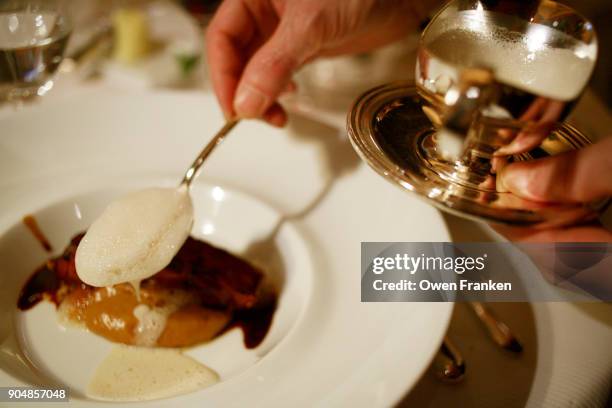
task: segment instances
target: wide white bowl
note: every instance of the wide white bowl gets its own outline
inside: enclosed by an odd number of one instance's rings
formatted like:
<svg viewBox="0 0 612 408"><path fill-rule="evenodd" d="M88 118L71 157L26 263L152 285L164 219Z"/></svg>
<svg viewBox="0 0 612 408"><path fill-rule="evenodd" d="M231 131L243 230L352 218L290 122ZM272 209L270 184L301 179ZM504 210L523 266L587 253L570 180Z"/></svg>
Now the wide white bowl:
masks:
<svg viewBox="0 0 612 408"><path fill-rule="evenodd" d="M360 163L343 133L299 119L287 130L277 130L257 122L242 122L207 163L193 191L197 217L192 234L263 263L282 285L281 301L271 329L263 344L253 350L244 350L239 332L234 329L212 343L190 349L188 353L220 372L222 381L210 388L172 399L177 406L298 406L325 405L386 406L395 402L418 380L438 348L448 324L452 308L450 303L360 303L360 242L365 241L445 241L450 239L437 211L389 185ZM197 152L223 121L211 96L179 93L118 95L94 89L53 104L44 103L1 118L0 205L0 385L24 385L54 382L72 388L72 401L78 405L100 404L82 395L93 369L112 345L104 339L77 329L62 329L57 323L53 306L44 302L24 314L15 308L17 293L30 272L48 256L20 223L23 215L34 214L57 252L65 246L72 235L85 228L111 199L132 188L175 185ZM142 406L165 406L169 401L153 401Z"/></svg>

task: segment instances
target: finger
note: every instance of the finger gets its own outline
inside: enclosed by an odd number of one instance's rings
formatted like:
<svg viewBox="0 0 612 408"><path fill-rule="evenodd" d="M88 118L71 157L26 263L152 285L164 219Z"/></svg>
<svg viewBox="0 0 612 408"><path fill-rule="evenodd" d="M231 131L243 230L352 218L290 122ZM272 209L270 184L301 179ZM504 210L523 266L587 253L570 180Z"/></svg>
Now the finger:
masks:
<svg viewBox="0 0 612 408"><path fill-rule="evenodd" d="M498 175L498 181L501 191L509 191L519 196L533 201L561 203L566 202L588 202L612 195L612 178L608 175L612 174L612 137L599 143L582 149L542 159L510 164L504 167Z"/></svg>
<svg viewBox="0 0 612 408"><path fill-rule="evenodd" d="M276 103L263 114L263 119L270 124L277 127L282 127L286 124L287 120L287 115L283 108L277 103Z"/></svg>
<svg viewBox="0 0 612 408"><path fill-rule="evenodd" d="M507 157L499 157L495 156L491 158L491 173L494 174L501 172L502 168L506 166L508 161Z"/></svg>
<svg viewBox="0 0 612 408"><path fill-rule="evenodd" d="M497 225L492 228L512 242L612 242L612 233L599 225L588 225L569 228L540 230L528 229L521 227L517 227L499 226Z"/></svg>
<svg viewBox="0 0 612 408"><path fill-rule="evenodd" d="M563 102L555 101L544 98L538 98L520 119L523 121L527 121L531 122L507 145L502 147L495 152L495 156L502 156L523 153L528 151L538 146L550 133L556 124L560 119L566 104Z"/></svg>
<svg viewBox="0 0 612 408"><path fill-rule="evenodd" d="M550 133L551 127L547 126L539 126L519 132L517 136L508 144L496 150L494 156L500 157L517 154L524 153L538 146Z"/></svg>
<svg viewBox="0 0 612 408"><path fill-rule="evenodd" d="M216 94L222 109L227 118L234 116L233 101L238 81L246 63L245 50L255 35L255 22L246 6L240 0L227 0L221 4L209 26L206 37L206 45L207 59L210 69L210 76L215 94Z"/></svg>
<svg viewBox="0 0 612 408"><path fill-rule="evenodd" d="M290 28L288 24L281 22L278 28L268 41L252 56L243 73L239 83L234 102L234 109L239 117L250 118L261 117L275 102L277 98L288 85L295 70L301 66L315 50L307 46L310 40L306 34L298 32Z"/></svg>
<svg viewBox="0 0 612 408"><path fill-rule="evenodd" d="M537 121L541 117L542 113L550 99L542 97L538 97L529 105L525 112L521 115L519 119L524 122L533 121Z"/></svg>

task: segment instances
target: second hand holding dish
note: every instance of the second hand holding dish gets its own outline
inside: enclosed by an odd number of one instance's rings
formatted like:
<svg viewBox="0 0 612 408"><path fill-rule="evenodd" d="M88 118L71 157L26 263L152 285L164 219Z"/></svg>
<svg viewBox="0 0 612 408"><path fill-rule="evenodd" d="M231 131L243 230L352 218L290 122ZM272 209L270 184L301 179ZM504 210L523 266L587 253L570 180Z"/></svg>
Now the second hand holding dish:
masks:
<svg viewBox="0 0 612 408"><path fill-rule="evenodd" d="M193 206L188 188L206 159L223 140L239 120L229 120L217 133L205 147L187 171L178 188L150 188L131 193L111 203L91 226L83 238L77 249L75 262L77 274L82 281L92 286L109 286L125 282L131 282L137 293L140 281L150 277L168 265L189 236L194 217Z"/></svg>

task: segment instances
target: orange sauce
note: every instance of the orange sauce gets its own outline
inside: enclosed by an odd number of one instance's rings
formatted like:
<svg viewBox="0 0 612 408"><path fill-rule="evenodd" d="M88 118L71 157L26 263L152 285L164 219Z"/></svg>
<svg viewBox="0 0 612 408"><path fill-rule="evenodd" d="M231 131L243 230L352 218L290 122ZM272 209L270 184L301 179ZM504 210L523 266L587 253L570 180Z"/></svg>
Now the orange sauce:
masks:
<svg viewBox="0 0 612 408"><path fill-rule="evenodd" d="M155 346L168 347L186 347L209 341L233 327L239 327L244 332L244 343L247 348L253 348L260 344L269 329L276 306L276 294L260 294L259 287L264 275L244 260L204 242L189 238L168 267L141 283L139 300L132 285L124 284L100 288L89 286L79 280L74 265L74 258L78 244L83 234L76 235L62 255L51 259L37 269L24 285L18 299L18 308L25 311L44 299L51 300L58 306L62 317L114 342L135 345L141 345L138 335L143 331L134 309L144 304L145 309L162 313L164 325L155 337Z"/></svg>
<svg viewBox="0 0 612 408"><path fill-rule="evenodd" d="M37 239L44 249L48 252L52 252L53 249L49 241L40 229L36 220L33 216L27 215L22 220L24 225L29 229L33 236Z"/></svg>

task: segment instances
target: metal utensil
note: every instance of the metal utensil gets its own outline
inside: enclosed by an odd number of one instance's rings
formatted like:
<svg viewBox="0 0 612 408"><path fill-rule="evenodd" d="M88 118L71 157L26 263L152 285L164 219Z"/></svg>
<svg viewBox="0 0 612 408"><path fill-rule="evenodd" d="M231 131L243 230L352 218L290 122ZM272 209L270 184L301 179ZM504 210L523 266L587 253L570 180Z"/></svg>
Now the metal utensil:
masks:
<svg viewBox="0 0 612 408"><path fill-rule="evenodd" d="M455 383L459 382L464 378L466 371L466 365L462 355L456 346L451 341L448 337L445 337L439 351L434 360L434 365L438 378L444 382L451 383Z"/></svg>
<svg viewBox="0 0 612 408"><path fill-rule="evenodd" d="M521 353L523 350L523 346L511 331L509 327L503 322L498 320L482 302L469 302L472 309L483 324L489 333L495 343L504 349L516 353Z"/></svg>
<svg viewBox="0 0 612 408"><path fill-rule="evenodd" d="M189 187L192 181L196 176L207 157L211 154L214 149L220 144L239 121L239 119L232 119L227 121L223 127L219 130L211 140L204 148L187 171L180 185L184 185Z"/></svg>

